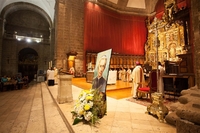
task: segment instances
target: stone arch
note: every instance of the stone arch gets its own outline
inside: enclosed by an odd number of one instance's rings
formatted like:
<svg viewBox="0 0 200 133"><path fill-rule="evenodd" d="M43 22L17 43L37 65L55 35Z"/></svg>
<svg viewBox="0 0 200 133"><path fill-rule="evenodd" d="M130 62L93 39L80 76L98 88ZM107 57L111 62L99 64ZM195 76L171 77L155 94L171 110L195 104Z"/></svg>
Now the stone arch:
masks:
<svg viewBox="0 0 200 133"><path fill-rule="evenodd" d="M5 7L4 8L1 13L0 18L5 19L7 16L8 15L14 12L21 10L26 10L33 11L39 14L45 18L50 26L50 27L54 26L52 24L52 22L49 16L44 10L37 6L33 4L24 2L15 2L17 3L13 3L9 5L8 5Z"/></svg>
<svg viewBox="0 0 200 133"><path fill-rule="evenodd" d="M33 64L29 64L26 62L19 62L18 56L18 52L16 52L20 49L24 50L22 49L28 50L26 49L30 44L36 49L41 49L45 48L45 50L49 53L51 48L54 44L51 40L54 35L53 29L54 25L53 26L52 21L48 14L42 9L39 7L33 4L25 2L15 2L17 3L12 3L4 7L0 15L0 34L4 35L0 40L0 64L4 64L5 65L0 65L0 75L6 73L13 74L20 73L21 70L24 74L25 70L34 70L32 73L29 73L32 79L34 75L33 72L36 73L35 70L39 69L45 69L47 65L43 63L45 59L41 58L41 61L37 63ZM25 39L20 41L16 40L15 33L16 29L22 33L20 36L26 36L36 38L42 37L37 33L46 33L44 38L44 36L43 35L43 40L41 43L37 43L36 39L29 44ZM7 59L4 59L3 55L11 55L13 56L9 56L10 62L5 64L6 60ZM23 23L21 20L25 20L23 19L19 20L20 18L24 18L25 15L27 21ZM28 18L27 13L33 21L32 21ZM17 14L18 16L21 14L23 16L17 17L16 18ZM34 23L34 20L38 20L37 23ZM29 69L29 66L32 66L34 68ZM10 63L13 67L9 67ZM13 20L18 19L19 21L15 21ZM31 21L31 24L26 23ZM28 67L28 69L24 69L26 68L24 66ZM14 22L12 23L9 22ZM24 68L21 67L23 66Z"/></svg>
<svg viewBox="0 0 200 133"><path fill-rule="evenodd" d="M18 54L18 72L22 74L22 76L28 76L30 80L33 80L34 79L34 75L37 74L38 66L38 54L34 49L30 48L25 48L21 50L20 50Z"/></svg>

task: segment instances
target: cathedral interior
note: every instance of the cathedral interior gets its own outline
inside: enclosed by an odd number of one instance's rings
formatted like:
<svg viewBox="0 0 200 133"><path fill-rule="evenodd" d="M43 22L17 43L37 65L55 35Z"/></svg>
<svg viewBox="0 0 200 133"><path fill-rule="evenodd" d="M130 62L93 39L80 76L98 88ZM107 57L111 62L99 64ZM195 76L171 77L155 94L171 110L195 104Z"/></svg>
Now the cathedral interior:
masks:
<svg viewBox="0 0 200 133"><path fill-rule="evenodd" d="M166 74L163 78L165 82L166 86L170 84L174 84L175 81L179 82L179 93L183 90L196 86L200 87L200 64L199 60L200 56L200 49L199 45L200 41L200 4L199 0L110 0L37 0L39 1L27 0L22 1L16 0L1 0L0 11L0 76L2 77L6 75L11 77L19 75L28 77L30 81L39 80L45 81L46 77L43 79L37 79L41 76L44 76L49 68L55 67L60 71L70 73L70 68L75 68L74 78L86 78L86 82L91 82L94 74L89 71L95 68L97 54L102 51L112 48L112 55L110 61L109 69L119 71L123 68L127 70L135 67L136 60L147 70L158 69L157 63L161 62L165 69Z"/></svg>

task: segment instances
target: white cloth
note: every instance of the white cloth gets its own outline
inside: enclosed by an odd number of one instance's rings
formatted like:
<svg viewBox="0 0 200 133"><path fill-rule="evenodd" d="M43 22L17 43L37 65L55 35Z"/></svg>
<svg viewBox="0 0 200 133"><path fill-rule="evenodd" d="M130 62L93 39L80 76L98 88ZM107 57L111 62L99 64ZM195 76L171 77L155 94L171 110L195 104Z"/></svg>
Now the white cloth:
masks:
<svg viewBox="0 0 200 133"><path fill-rule="evenodd" d="M54 70L49 70L48 72L47 70L48 80L54 80Z"/></svg>
<svg viewBox="0 0 200 133"><path fill-rule="evenodd" d="M131 81L131 69L128 69L127 72L127 82Z"/></svg>
<svg viewBox="0 0 200 133"><path fill-rule="evenodd" d="M123 69L121 75L121 79L122 81L126 81L126 71L127 70Z"/></svg>
<svg viewBox="0 0 200 133"><path fill-rule="evenodd" d="M163 66L159 65L158 67L159 71L158 82L158 89L159 93L165 94L164 93L164 85L162 76L164 75L165 71Z"/></svg>
<svg viewBox="0 0 200 133"><path fill-rule="evenodd" d="M119 73L119 78L121 81L122 75L122 70L119 70L118 75Z"/></svg>
<svg viewBox="0 0 200 133"><path fill-rule="evenodd" d="M134 97L138 97L136 95L138 84L138 83L143 82L145 82L143 70L141 66L139 65L135 67L132 72L131 77L133 80L132 79L133 84L132 82L132 88L131 93L133 96Z"/></svg>

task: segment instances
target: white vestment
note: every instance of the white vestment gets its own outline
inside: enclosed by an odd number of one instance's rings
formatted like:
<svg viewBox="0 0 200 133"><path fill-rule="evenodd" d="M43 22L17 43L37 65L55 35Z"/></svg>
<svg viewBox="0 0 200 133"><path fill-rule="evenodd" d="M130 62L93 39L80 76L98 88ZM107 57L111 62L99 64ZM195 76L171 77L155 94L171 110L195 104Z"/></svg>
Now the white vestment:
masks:
<svg viewBox="0 0 200 133"><path fill-rule="evenodd" d="M121 81L122 75L121 77L122 73L122 70L119 70L118 75L119 73L119 78Z"/></svg>
<svg viewBox="0 0 200 133"><path fill-rule="evenodd" d="M51 71L47 71L48 79L49 80L54 80L54 70L49 70Z"/></svg>
<svg viewBox="0 0 200 133"><path fill-rule="evenodd" d="M123 69L121 75L121 79L122 81L126 81L126 71L127 70Z"/></svg>
<svg viewBox="0 0 200 133"><path fill-rule="evenodd" d="M133 80L132 82L133 82L132 86L132 90L131 93L133 96L134 97L138 97L136 95L138 84L138 83L145 82L143 71L141 66L139 65L135 67L132 72L131 76Z"/></svg>
<svg viewBox="0 0 200 133"><path fill-rule="evenodd" d="M131 69L128 69L127 72L127 82L131 81Z"/></svg>

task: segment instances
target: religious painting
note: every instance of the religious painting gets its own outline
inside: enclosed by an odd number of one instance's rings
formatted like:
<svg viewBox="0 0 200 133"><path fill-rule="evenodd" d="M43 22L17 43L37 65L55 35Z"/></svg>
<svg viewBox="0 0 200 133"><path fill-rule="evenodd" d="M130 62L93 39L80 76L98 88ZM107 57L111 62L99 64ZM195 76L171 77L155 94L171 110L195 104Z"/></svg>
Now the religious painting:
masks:
<svg viewBox="0 0 200 133"><path fill-rule="evenodd" d="M100 117L103 117L106 113L106 90L108 77L109 71L110 61L111 57L112 49L111 49L104 51L97 54L96 65L94 71L94 76L92 84L92 89L98 90L99 94L100 96L101 94L101 102L103 102L103 107L101 109L100 113Z"/></svg>

